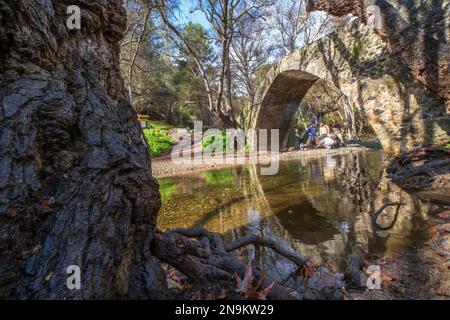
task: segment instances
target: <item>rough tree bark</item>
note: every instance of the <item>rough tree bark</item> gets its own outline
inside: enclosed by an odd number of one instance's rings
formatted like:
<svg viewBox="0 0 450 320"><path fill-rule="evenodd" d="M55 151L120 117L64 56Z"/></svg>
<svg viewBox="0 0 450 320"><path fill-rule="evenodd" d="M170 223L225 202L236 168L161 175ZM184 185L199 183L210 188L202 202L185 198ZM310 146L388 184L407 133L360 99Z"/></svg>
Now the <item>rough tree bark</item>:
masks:
<svg viewBox="0 0 450 320"><path fill-rule="evenodd" d="M151 175L149 156L119 70L119 43L126 26L125 15L120 0L100 1L77 0L41 1L16 0L12 1L0 0L0 284L0 298L165 298L166 286L163 270L150 253L150 243L153 238L157 212L160 206L157 183ZM69 16L66 12L68 5L79 5L82 11L81 30L67 30L66 21ZM78 265L81 269L81 290L68 290L66 268L70 265Z"/></svg>
<svg viewBox="0 0 450 320"><path fill-rule="evenodd" d="M435 38L425 30L420 29L408 23L392 5L387 0L308 0L307 11L321 10L325 11L332 15L341 17L351 13L366 23L373 13L368 7L375 5L380 8L380 27L373 30L385 40L392 54L400 58L403 63L408 67L413 76L441 99L446 106L449 113L450 111L450 48L446 45Z"/></svg>

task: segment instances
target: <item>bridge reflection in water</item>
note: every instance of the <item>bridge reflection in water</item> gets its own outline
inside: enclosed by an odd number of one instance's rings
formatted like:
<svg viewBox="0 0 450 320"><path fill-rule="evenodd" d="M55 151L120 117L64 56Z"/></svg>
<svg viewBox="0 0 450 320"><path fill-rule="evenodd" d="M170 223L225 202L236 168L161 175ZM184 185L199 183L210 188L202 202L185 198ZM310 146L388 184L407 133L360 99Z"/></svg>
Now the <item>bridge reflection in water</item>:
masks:
<svg viewBox="0 0 450 320"><path fill-rule="evenodd" d="M360 255L370 259L403 253L414 248L429 237L427 225L429 205L388 183L383 174L383 154L376 152L362 152L345 155L328 155L318 159L302 159L281 163L279 174L274 176L259 176L257 166L253 165L194 173L187 175L160 179L163 206L158 216L158 227L164 230L176 227L187 227L202 226L223 234L227 240L252 233L282 240L316 263L325 265L337 271L343 271L349 258L354 255ZM285 276L294 266L268 249L249 247L245 253L256 260L276 278ZM386 202L402 201L406 204L400 208L388 207L378 219L379 224L388 228L379 229L371 224L371 215Z"/></svg>

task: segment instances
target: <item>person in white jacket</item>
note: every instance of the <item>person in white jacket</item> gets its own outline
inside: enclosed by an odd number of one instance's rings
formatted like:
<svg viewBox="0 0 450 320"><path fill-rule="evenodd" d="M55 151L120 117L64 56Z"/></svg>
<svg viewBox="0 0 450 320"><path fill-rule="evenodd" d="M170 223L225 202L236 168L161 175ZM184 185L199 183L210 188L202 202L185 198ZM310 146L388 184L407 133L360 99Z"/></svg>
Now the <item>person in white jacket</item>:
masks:
<svg viewBox="0 0 450 320"><path fill-rule="evenodd" d="M327 149L331 149L335 147L336 145L336 144L335 140L328 136L324 137L326 138L323 138L319 146L319 147L323 147Z"/></svg>

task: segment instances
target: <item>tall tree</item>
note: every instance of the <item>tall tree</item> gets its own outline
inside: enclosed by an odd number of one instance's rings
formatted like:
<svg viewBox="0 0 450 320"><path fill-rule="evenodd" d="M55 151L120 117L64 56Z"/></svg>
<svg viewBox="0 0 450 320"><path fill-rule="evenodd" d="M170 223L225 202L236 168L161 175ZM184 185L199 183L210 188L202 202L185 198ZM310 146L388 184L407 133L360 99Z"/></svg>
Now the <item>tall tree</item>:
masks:
<svg viewBox="0 0 450 320"><path fill-rule="evenodd" d="M242 126L246 123L252 123L252 118L254 113L255 105L256 91L259 84L257 75L259 70L268 62L273 50L273 46L266 41L267 33L263 25L263 20L255 20L249 16L245 16L237 24L236 35L233 39L231 46L231 62L234 79L238 94L246 97L248 113L246 117L242 113L241 120L245 122Z"/></svg>
<svg viewBox="0 0 450 320"><path fill-rule="evenodd" d="M186 38L182 28L176 25L176 23L172 22L171 15L173 16L173 8L174 4L169 1L163 0L150 0L155 6L165 26L172 34L172 38L176 44L178 42L179 47L191 56L199 76L200 76L204 83L208 98L210 111L213 111L217 113L219 117L224 123L229 120L219 107L219 110L214 103L214 95L212 81L209 76L208 71L208 67L202 57L201 52L198 52L196 45Z"/></svg>
<svg viewBox="0 0 450 320"><path fill-rule="evenodd" d="M231 62L231 48L233 40L235 36L238 23L246 17L250 17L254 20L260 18L263 9L273 2L266 0L253 0L249 1L243 0L198 0L198 8L204 13L206 18L211 25L220 48L220 60L219 87L217 95L217 104L216 109L221 111L225 126L234 126L238 125L233 106L233 78Z"/></svg>
<svg viewBox="0 0 450 320"><path fill-rule="evenodd" d="M67 0L54 1L0 0L0 102L0 149L2 153L0 164L0 298L164 298L166 287L163 270L150 252L149 246L153 238L157 214L160 204L157 182L151 175L149 154L141 138L141 131L135 114L129 101L119 68L119 44L126 26L126 16L120 0L96 2L75 1L82 8L81 30L69 30L66 25L68 6L74 2ZM69 290L66 286L67 268L72 265L80 266L82 285L80 290Z"/></svg>
<svg viewBox="0 0 450 320"><path fill-rule="evenodd" d="M151 31L151 22L150 17L152 8L148 6L143 6L139 1L131 0L124 1L124 5L127 10L127 20L128 22L124 40L122 46L121 62L126 65L126 80L131 103L133 104L133 84L135 81L134 77L135 69L139 68L138 63L138 57L140 54L141 48L148 38Z"/></svg>
<svg viewBox="0 0 450 320"><path fill-rule="evenodd" d="M279 56L284 56L291 53L300 47L306 46L316 40L330 30L331 21L328 15L307 12L306 7L306 0L278 0L268 10L268 15L267 23L272 32L273 36L278 47Z"/></svg>

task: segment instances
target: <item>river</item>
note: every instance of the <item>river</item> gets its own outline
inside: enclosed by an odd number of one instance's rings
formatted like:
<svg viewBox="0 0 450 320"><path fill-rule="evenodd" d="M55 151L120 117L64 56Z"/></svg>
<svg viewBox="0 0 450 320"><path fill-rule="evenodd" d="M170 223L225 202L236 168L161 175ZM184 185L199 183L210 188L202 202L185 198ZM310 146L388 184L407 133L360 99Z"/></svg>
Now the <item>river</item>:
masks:
<svg viewBox="0 0 450 320"><path fill-rule="evenodd" d="M350 257L356 255L362 256L369 260L401 254L413 249L430 237L428 219L419 200L415 199L399 213L395 208L387 208L378 221L387 228L376 228L371 222L371 216L380 206L380 196L377 189L383 174L383 156L381 152L364 151L343 155L328 155L315 159L300 159L280 163L280 172L273 176L260 176L259 165L246 165L238 167L204 171L159 179L162 204L158 219L158 227L163 230L178 227L204 226L210 230L221 233L227 241L251 233L284 241L317 264L322 264L335 271L344 271ZM244 254L258 261L274 278L281 279L294 270L294 266L268 249L248 247Z"/></svg>

